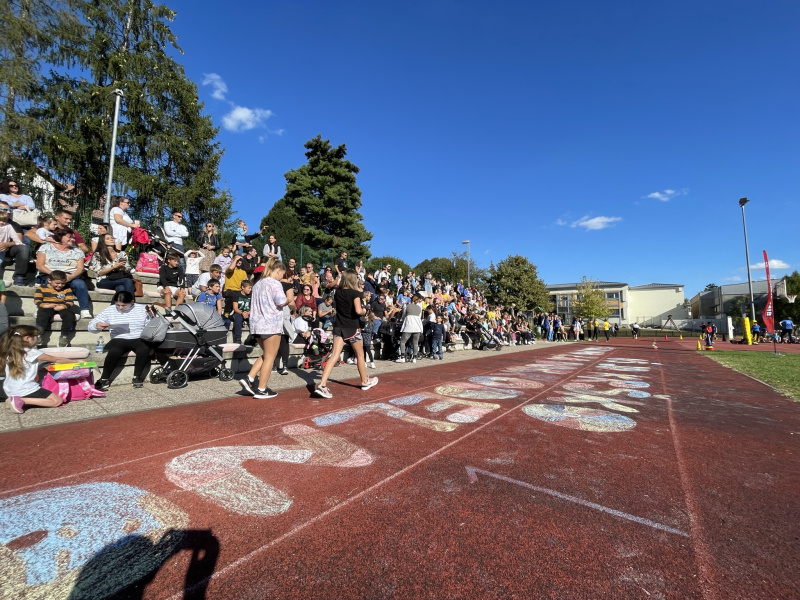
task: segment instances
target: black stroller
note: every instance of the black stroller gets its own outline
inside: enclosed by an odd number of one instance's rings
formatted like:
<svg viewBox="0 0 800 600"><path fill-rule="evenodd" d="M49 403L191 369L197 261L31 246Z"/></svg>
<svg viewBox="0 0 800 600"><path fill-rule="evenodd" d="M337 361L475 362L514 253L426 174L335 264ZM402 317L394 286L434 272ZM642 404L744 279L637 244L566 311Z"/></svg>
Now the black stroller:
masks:
<svg viewBox="0 0 800 600"><path fill-rule="evenodd" d="M228 330L222 317L213 307L199 303L179 304L173 311L174 320L167 331L165 339L156 349L156 360L161 364L150 373L150 383L167 383L168 388L177 389L185 387L188 383L190 375L210 374L217 377L222 381L231 381L235 373L226 364L220 346L226 343Z"/></svg>

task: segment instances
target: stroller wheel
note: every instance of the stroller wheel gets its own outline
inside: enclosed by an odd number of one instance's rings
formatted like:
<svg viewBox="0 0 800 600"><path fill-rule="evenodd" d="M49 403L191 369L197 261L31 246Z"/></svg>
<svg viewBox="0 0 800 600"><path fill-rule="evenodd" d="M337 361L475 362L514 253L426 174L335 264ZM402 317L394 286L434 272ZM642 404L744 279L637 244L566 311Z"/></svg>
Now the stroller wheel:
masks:
<svg viewBox="0 0 800 600"><path fill-rule="evenodd" d="M149 379L152 384L157 384L166 382L167 376L164 372L164 367L157 367L150 372Z"/></svg>
<svg viewBox="0 0 800 600"><path fill-rule="evenodd" d="M222 368L220 371L218 376L220 381L231 381L234 377L234 373L231 369L227 368Z"/></svg>
<svg viewBox="0 0 800 600"><path fill-rule="evenodd" d="M167 385L169 389L178 389L184 387L188 384L189 377L186 372L177 370L170 373L167 378Z"/></svg>

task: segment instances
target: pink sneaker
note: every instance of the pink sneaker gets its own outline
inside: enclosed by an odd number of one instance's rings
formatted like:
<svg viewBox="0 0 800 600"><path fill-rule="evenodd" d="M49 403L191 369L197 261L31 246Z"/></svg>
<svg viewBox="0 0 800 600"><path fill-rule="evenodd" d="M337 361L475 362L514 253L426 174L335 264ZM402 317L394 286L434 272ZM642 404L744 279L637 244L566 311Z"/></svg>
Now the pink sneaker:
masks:
<svg viewBox="0 0 800 600"><path fill-rule="evenodd" d="M23 399L19 396L11 396L9 400L11 408L17 413L21 414L24 413L24 403Z"/></svg>

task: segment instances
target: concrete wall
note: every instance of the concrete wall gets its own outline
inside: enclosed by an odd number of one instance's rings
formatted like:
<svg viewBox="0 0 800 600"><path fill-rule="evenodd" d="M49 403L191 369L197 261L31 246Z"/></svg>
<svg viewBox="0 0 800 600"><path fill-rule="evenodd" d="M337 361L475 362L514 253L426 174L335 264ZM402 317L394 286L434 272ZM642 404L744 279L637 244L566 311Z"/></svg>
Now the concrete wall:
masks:
<svg viewBox="0 0 800 600"><path fill-rule="evenodd" d="M629 288L627 295L628 304L627 321L631 322L648 323L653 320L654 324L659 324L671 314L674 320L690 317L684 305L685 300L683 286L671 288Z"/></svg>

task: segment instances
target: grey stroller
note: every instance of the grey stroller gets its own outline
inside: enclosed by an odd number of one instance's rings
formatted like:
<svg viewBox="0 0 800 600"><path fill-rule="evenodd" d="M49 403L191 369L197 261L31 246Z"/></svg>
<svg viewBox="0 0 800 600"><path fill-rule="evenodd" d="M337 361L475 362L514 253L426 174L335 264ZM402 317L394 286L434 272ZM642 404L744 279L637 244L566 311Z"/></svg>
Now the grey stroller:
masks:
<svg viewBox="0 0 800 600"><path fill-rule="evenodd" d="M167 383L168 388L175 389L185 387L188 383L190 375L210 374L217 377L222 381L231 381L235 374L227 367L220 346L226 343L228 330L223 318L213 307L200 303L184 303L176 307L172 314L174 320L170 325L165 338L155 350L157 360L161 366L154 368L150 375L151 383Z"/></svg>

